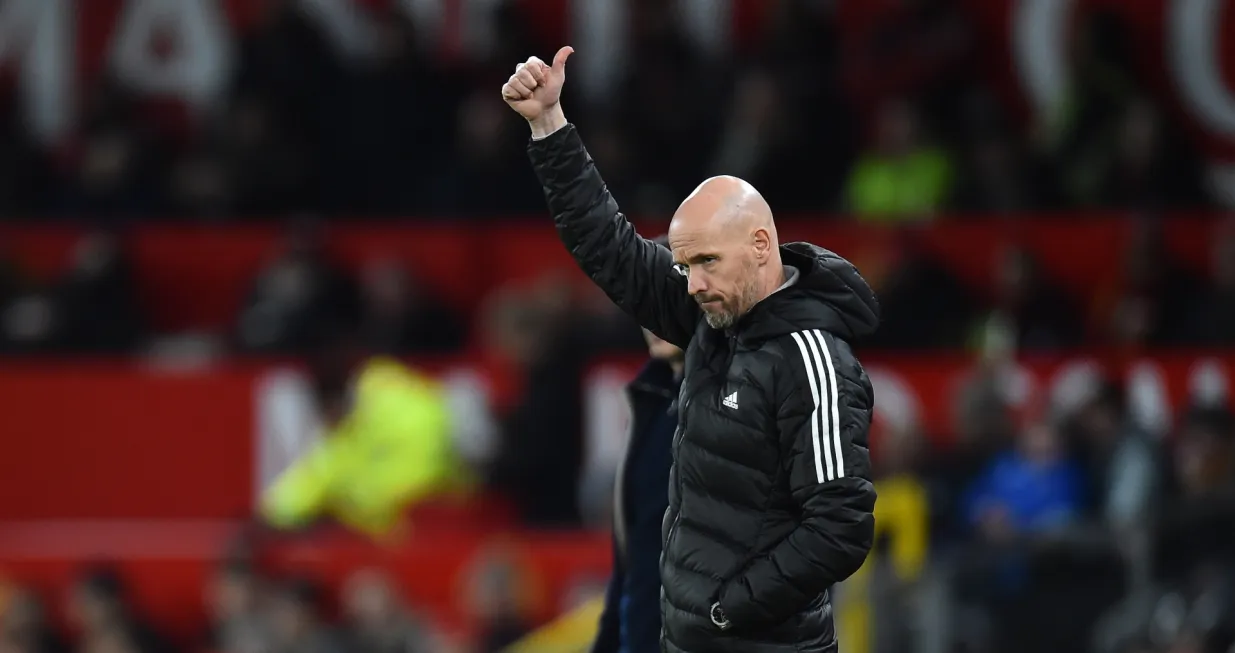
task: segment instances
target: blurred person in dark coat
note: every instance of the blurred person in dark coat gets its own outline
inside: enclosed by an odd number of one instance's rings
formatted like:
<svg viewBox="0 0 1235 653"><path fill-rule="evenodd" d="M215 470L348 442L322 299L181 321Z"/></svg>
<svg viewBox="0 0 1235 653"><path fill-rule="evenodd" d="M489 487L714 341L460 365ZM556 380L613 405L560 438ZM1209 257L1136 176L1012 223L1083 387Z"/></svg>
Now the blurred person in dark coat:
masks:
<svg viewBox="0 0 1235 653"><path fill-rule="evenodd" d="M268 643L270 634L261 611L264 588L264 584L250 563L243 560L228 560L216 570L205 591L205 601L209 617L204 643L207 650L234 653L264 648Z"/></svg>
<svg viewBox="0 0 1235 653"><path fill-rule="evenodd" d="M492 321L486 330L494 348L513 367L518 389L506 405L497 409L502 436L498 453L486 473L489 487L513 501L524 524L536 527L575 527L580 523L579 488L583 456L581 383L588 354L583 329L570 290L554 278L548 278L528 291L502 298L493 308Z"/></svg>
<svg viewBox="0 0 1235 653"><path fill-rule="evenodd" d="M436 642L428 625L419 620L400 602L391 578L382 572L371 569L363 569L349 577L343 589L342 599L351 649L359 653L426 653L436 650Z"/></svg>
<svg viewBox="0 0 1235 653"><path fill-rule="evenodd" d="M273 650L277 653L344 653L347 649L337 633L328 628L320 618L322 596L320 587L313 581L303 578L296 578L285 581L274 594L271 607L271 620L273 635Z"/></svg>
<svg viewBox="0 0 1235 653"><path fill-rule="evenodd" d="M45 607L35 594L23 588L18 588L6 594L4 585L0 583L0 638L8 641L16 651L27 653L64 653L68 649L48 622Z"/></svg>
<svg viewBox="0 0 1235 653"><path fill-rule="evenodd" d="M397 354L453 351L461 347L467 328L453 311L405 268L393 259L376 259L366 265L362 272L361 292L363 304L360 329L366 344L377 351L388 354Z"/></svg>
<svg viewBox="0 0 1235 653"><path fill-rule="evenodd" d="M630 407L630 438L615 481L613 527L613 573L608 585L599 633L592 649L594 653L630 653L658 650L660 645L660 582L661 526L668 503L668 489L672 455L672 440L677 422L677 398L683 374L683 350L659 338L645 329L644 333L652 359L626 389Z"/></svg>
<svg viewBox="0 0 1235 653"><path fill-rule="evenodd" d="M105 230L90 232L76 244L70 266L61 278L49 285L41 287L24 284L17 286L11 301L0 309L0 341L6 349L21 352L128 353L138 347L144 338L146 327L137 296L129 258L117 236Z"/></svg>
<svg viewBox="0 0 1235 653"><path fill-rule="evenodd" d="M110 568L101 567L88 570L79 578L70 590L66 610L69 623L80 636L80 640L89 650L122 651L132 651L138 653L167 653L173 650L166 638L135 612L130 604L127 589L122 577Z"/></svg>
<svg viewBox="0 0 1235 653"><path fill-rule="evenodd" d="M259 274L249 290L235 328L235 338L238 348L249 353L302 353L311 348L321 324L330 323L352 326L357 322L360 311L360 295L355 280L334 263L326 249L324 236L315 221L302 219L291 225L281 252Z"/></svg>
<svg viewBox="0 0 1235 653"><path fill-rule="evenodd" d="M1191 408L1182 418L1178 433L1174 437L1173 467L1174 487L1156 523L1157 572L1162 577L1173 580L1190 578L1199 569L1228 566L1235 562L1235 486L1235 417L1227 407L1198 405Z"/></svg>

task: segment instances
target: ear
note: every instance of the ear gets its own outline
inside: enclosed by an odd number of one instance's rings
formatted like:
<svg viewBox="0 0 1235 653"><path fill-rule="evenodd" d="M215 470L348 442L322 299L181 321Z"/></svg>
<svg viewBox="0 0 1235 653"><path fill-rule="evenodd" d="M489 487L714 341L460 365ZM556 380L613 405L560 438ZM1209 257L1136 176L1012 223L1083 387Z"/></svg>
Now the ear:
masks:
<svg viewBox="0 0 1235 653"><path fill-rule="evenodd" d="M763 262L769 258L772 252L772 239L767 229L763 228L758 228L752 234L752 242L755 252L756 260Z"/></svg>

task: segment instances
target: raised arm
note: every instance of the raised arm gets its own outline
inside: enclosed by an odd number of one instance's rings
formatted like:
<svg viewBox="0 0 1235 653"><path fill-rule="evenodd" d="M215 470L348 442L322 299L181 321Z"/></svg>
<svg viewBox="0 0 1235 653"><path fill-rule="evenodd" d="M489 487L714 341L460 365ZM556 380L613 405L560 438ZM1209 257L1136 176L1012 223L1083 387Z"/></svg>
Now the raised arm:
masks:
<svg viewBox="0 0 1235 653"><path fill-rule="evenodd" d="M681 347L688 345L701 316L698 306L687 292L686 279L674 270L669 250L640 236L622 213L604 183L574 127L567 122L558 100L565 77L565 63L573 49L561 48L550 67L535 57L520 65L501 91L508 104L527 120L533 134L528 153L541 182L560 237L581 268L621 308L641 324L665 340Z"/></svg>

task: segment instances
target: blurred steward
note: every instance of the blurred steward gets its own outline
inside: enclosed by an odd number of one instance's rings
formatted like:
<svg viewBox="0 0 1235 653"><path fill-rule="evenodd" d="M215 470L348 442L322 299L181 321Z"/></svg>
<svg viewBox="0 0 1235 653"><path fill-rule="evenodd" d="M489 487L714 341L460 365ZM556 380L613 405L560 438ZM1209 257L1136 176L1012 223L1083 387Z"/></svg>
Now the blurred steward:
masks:
<svg viewBox="0 0 1235 653"><path fill-rule="evenodd" d="M277 479L263 496L261 510L266 521L279 529L306 525L327 516L374 537L393 536L405 510L420 501L468 487L469 477L454 449L447 394L437 381L390 358L361 356L348 339L337 339L311 356L310 369L316 402L327 434Z"/></svg>

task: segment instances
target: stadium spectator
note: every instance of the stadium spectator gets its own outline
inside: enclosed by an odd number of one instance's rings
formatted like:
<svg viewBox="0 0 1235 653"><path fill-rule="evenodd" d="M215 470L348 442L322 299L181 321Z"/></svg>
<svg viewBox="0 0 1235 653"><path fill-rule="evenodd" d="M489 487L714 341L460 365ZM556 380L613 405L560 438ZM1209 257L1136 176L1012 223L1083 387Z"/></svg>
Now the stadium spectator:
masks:
<svg viewBox="0 0 1235 653"><path fill-rule="evenodd" d="M219 566L209 580L205 593L206 605L210 621L204 640L204 648L207 653L232 652L254 653L266 649L271 635L263 617L266 584L252 564L243 560L230 560Z"/></svg>
<svg viewBox="0 0 1235 653"><path fill-rule="evenodd" d="M125 580L116 570L106 567L89 568L76 580L67 597L66 612L70 626L74 629L80 643L90 649L97 647L102 651L134 653L173 653L175 649L167 638L136 612L130 604Z"/></svg>
<svg viewBox="0 0 1235 653"><path fill-rule="evenodd" d="M351 575L343 589L342 604L346 616L347 630L351 650L367 653L435 653L438 642L434 634L399 603L391 579L378 570L362 570Z"/></svg>
<svg viewBox="0 0 1235 653"><path fill-rule="evenodd" d="M0 602L0 640L8 642L14 649L23 653L65 653L69 650L49 621L45 606L38 596L28 589L19 587L7 587L0 590L4 595Z"/></svg>
<svg viewBox="0 0 1235 653"><path fill-rule="evenodd" d="M271 621L273 638L270 650L274 653L345 653L346 645L340 633L322 620L323 598L321 587L311 579L301 577L286 579L275 589L271 599Z"/></svg>
<svg viewBox="0 0 1235 653"><path fill-rule="evenodd" d="M360 338L370 350L387 354L434 353L453 352L461 348L467 335L467 328L452 309L444 303L422 282L395 260L387 258L369 261L362 272L361 287L363 305L360 332Z"/></svg>
<svg viewBox="0 0 1235 653"><path fill-rule="evenodd" d="M882 323L869 342L872 347L895 350L949 348L962 347L966 341L966 326L972 323L977 303L973 295L939 259L925 253L912 232L898 233L888 248L891 260L886 263L889 269L875 284L882 308Z"/></svg>
<svg viewBox="0 0 1235 653"><path fill-rule="evenodd" d="M995 274L996 294L993 309L978 322L975 335L980 344L987 338L1005 339L1016 351L1031 352L1066 349L1081 342L1083 335L1080 313L1069 296L1047 278L1040 264L1031 252L1023 248L1013 246L1005 248L997 259Z"/></svg>
<svg viewBox="0 0 1235 653"><path fill-rule="evenodd" d="M1217 228L1211 242L1210 263L1211 278L1203 291L1199 292L1188 311L1188 322L1187 329L1190 341L1199 345L1220 346L1226 347L1235 344L1235 228L1235 224L1227 223Z"/></svg>
<svg viewBox="0 0 1235 653"><path fill-rule="evenodd" d="M998 543L1019 536L1045 535L1069 526L1081 517L1083 506L1084 478L1080 469L1071 461L1056 429L1049 424L1038 424L1029 428L1020 438L1017 448L996 457L970 490L965 510L971 525L989 542Z"/></svg>
<svg viewBox="0 0 1235 653"><path fill-rule="evenodd" d="M489 341L513 367L517 390L498 408L501 437L498 452L488 474L488 486L514 499L524 522L536 526L558 527L579 525L581 518L577 496L583 456L583 443L579 428L583 421L580 382L583 372L583 353L588 351L586 316L575 310L572 291L558 279L548 278L525 290L500 299L493 307L493 322L487 326Z"/></svg>
<svg viewBox="0 0 1235 653"><path fill-rule="evenodd" d="M1094 516L1117 533L1127 535L1131 529L1138 529L1151 522L1155 515L1155 497L1161 494L1163 473L1155 434L1148 433L1134 421L1127 419L1126 399L1121 387L1104 380L1080 406L1072 421L1072 433L1089 470L1090 491L1085 493L1091 500Z"/></svg>
<svg viewBox="0 0 1235 653"><path fill-rule="evenodd" d="M1232 459L1235 439L1234 421L1228 408L1197 406L1183 417L1176 440L1173 459L1175 486L1157 526L1161 540L1155 548L1159 553L1159 571L1163 577L1184 583L1199 571L1217 565L1230 565L1235 548L1232 536L1235 532L1235 464Z"/></svg>
<svg viewBox="0 0 1235 653"><path fill-rule="evenodd" d="M860 155L851 172L847 184L847 208L862 220L914 221L930 219L945 206L951 191L954 173L948 153L927 143L916 107L903 100L891 100L878 107L873 132L873 141L870 147Z"/></svg>
<svg viewBox="0 0 1235 653"><path fill-rule="evenodd" d="M1161 237L1161 222L1144 216L1137 220L1125 249L1122 269L1115 271L1118 277L1106 281L1091 304L1094 335L1098 340L1131 350L1147 347L1178 344L1186 332L1188 311L1199 289L1196 277L1176 260Z"/></svg>
<svg viewBox="0 0 1235 653"><path fill-rule="evenodd" d="M529 571L521 565L517 553L499 543L483 551L471 571L467 581L465 598L469 615L479 623L478 636L473 650L479 653L497 653L518 641L532 630L528 615L539 598L537 585L529 576Z"/></svg>
<svg viewBox="0 0 1235 653"><path fill-rule="evenodd" d="M248 292L235 326L235 342L241 351L259 353L303 354L310 350L315 336L326 325L334 325L338 328L353 328L358 320L360 298L355 280L332 261L324 246L322 227L311 219L301 218L291 225L281 251L276 253L273 261L259 273Z"/></svg>

